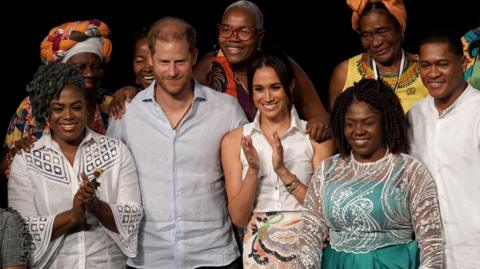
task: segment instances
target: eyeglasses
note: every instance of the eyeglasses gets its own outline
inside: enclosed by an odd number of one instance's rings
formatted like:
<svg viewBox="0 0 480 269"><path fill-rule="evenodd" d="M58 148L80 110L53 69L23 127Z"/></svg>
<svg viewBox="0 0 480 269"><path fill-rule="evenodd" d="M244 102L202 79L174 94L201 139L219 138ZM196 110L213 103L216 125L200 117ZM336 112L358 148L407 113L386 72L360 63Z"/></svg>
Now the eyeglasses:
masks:
<svg viewBox="0 0 480 269"><path fill-rule="evenodd" d="M248 41L252 39L257 32L261 33L264 31L253 27L246 27L234 28L228 25L224 24L218 24L219 35L223 38L229 38L233 36L236 32L238 38L242 41Z"/></svg>

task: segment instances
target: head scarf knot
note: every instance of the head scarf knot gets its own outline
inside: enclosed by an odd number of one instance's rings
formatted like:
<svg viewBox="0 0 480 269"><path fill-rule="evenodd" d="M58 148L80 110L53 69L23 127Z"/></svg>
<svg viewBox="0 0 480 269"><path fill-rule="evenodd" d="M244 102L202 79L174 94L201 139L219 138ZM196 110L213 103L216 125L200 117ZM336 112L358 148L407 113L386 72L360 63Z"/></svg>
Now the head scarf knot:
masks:
<svg viewBox="0 0 480 269"><path fill-rule="evenodd" d="M94 19L93 20L79 21L65 23L50 30L48 36L41 42L40 51L42 61L46 63L51 62L65 62L71 57L79 53L86 52L94 53L107 63L109 61L112 49L112 45L110 39L111 33L109 27L100 20Z"/></svg>
<svg viewBox="0 0 480 269"><path fill-rule="evenodd" d="M405 32L406 24L406 10L402 0L346 0L347 4L353 11L352 16L352 27L355 31L359 32L359 20L365 8L368 3L382 2L385 6L388 11L396 18L399 23L401 27L402 33Z"/></svg>

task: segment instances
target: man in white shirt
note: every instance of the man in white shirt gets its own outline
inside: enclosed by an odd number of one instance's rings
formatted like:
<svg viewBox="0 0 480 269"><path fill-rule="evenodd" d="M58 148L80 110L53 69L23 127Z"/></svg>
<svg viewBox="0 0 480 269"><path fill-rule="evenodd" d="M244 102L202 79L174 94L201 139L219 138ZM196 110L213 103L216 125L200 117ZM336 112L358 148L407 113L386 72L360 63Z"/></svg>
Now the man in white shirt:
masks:
<svg viewBox="0 0 480 269"><path fill-rule="evenodd" d="M445 35L435 34L422 41L420 47L420 72L423 82L429 91L430 95L416 104L409 112L411 153L425 163L436 180L438 191L445 236L446 269L476 269L480 268L480 194L480 92L464 80L463 74L465 62L463 56L460 40Z"/></svg>
<svg viewBox="0 0 480 269"><path fill-rule="evenodd" d="M107 133L122 140L130 147L138 169L140 186L145 213L139 236L139 252L136 258L129 259L128 265L137 268L197 268L201 267L238 268L242 265L228 214L223 174L220 162L220 145L223 135L247 122L243 110L234 98L199 84L192 78L192 70L197 58L197 50L195 46L195 31L191 25L177 18L167 17L156 22L152 27L149 34L149 46L155 82L137 95L131 102L126 104L126 111L121 119L111 121Z"/></svg>

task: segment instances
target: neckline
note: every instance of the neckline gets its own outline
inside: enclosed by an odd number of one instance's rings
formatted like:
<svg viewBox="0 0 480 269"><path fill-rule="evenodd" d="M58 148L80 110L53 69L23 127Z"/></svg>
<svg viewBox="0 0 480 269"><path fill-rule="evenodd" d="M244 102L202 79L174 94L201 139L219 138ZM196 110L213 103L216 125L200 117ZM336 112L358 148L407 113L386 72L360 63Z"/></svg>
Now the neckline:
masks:
<svg viewBox="0 0 480 269"><path fill-rule="evenodd" d="M398 73L396 82L393 88L392 88L395 93L397 92L397 89L400 83L400 79L403 73L405 62L405 54L403 49L401 50L402 54L402 57L400 63L400 67ZM374 73L374 77L377 81L379 78L379 72L374 58L372 56L372 68Z"/></svg>
<svg viewBox="0 0 480 269"><path fill-rule="evenodd" d="M353 163L357 165L364 166L372 165L380 163L384 161L389 155L390 154L389 147L387 147L384 156L379 159L375 161L367 162L361 162L356 159L353 153L353 151L352 150L350 154L352 161L353 159Z"/></svg>
<svg viewBox="0 0 480 269"><path fill-rule="evenodd" d="M175 125L175 126L172 127L172 130L177 131L178 126L179 128L180 123L184 121L184 119L190 110L192 106L193 102L193 99L192 101L189 105L185 112L182 115L180 119Z"/></svg>

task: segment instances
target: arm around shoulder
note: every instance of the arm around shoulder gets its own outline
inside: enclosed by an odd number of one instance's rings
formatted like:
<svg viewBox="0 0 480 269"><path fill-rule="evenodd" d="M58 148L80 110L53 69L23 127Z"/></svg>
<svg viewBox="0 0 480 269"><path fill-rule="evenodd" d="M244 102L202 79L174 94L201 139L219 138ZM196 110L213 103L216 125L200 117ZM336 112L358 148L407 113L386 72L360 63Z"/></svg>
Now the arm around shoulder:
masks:
<svg viewBox="0 0 480 269"><path fill-rule="evenodd" d="M348 70L348 59L347 59L338 64L335 68L332 74L329 85L329 109L331 110L333 107L335 100L340 93L342 92L346 82Z"/></svg>
<svg viewBox="0 0 480 269"><path fill-rule="evenodd" d="M295 106L298 110L301 118L308 120L314 117L320 117L328 119L328 114L323 105L318 95L314 85L311 80L298 63L297 63L291 58L289 58L294 73L295 83L295 87L293 91Z"/></svg>

